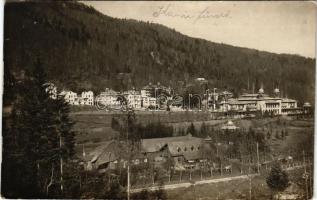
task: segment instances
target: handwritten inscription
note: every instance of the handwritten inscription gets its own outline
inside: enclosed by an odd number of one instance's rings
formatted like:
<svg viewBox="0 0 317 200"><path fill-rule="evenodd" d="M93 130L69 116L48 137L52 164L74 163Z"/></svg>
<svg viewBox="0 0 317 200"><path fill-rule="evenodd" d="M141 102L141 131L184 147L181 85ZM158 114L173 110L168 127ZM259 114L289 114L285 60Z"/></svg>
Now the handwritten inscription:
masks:
<svg viewBox="0 0 317 200"><path fill-rule="evenodd" d="M157 17L155 18L162 16L176 18L180 18L188 20L193 20L193 23L195 23L200 20L204 19L208 19L212 18L216 19L225 18L231 18L230 13L231 15L230 10L229 10L222 12L223 11L217 12L212 12L209 7L205 7L205 8L198 12L193 13L195 12L183 11L184 12L178 11L174 11L171 9L172 5L170 4L163 6L159 6L158 9L153 12L153 17Z"/></svg>

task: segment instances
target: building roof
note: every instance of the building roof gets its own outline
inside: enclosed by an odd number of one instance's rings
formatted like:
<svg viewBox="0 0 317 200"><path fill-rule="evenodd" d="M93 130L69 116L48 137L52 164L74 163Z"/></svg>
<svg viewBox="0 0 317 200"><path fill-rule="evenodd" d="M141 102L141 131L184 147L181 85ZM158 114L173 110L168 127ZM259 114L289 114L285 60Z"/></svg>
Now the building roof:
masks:
<svg viewBox="0 0 317 200"><path fill-rule="evenodd" d="M275 88L274 91L274 93L279 93L281 91L277 88Z"/></svg>
<svg viewBox="0 0 317 200"><path fill-rule="evenodd" d="M256 104L256 101L252 99L244 100L241 101L240 99L229 99L228 102L229 104L234 105L239 105L252 104Z"/></svg>
<svg viewBox="0 0 317 200"><path fill-rule="evenodd" d="M143 151L146 152L155 152L161 150L161 148L167 144L169 144L169 145L173 143L177 144L178 143L186 144L189 143L195 143L200 142L203 140L200 138L190 136L192 135L188 135L186 136L168 137L161 138L143 139L141 141L141 146Z"/></svg>
<svg viewBox="0 0 317 200"><path fill-rule="evenodd" d="M108 95L116 95L120 93L112 89L106 88L105 91L101 92L99 95L99 96Z"/></svg>
<svg viewBox="0 0 317 200"><path fill-rule="evenodd" d="M232 93L228 91L226 91L226 90L221 93L224 95L232 95Z"/></svg>
<svg viewBox="0 0 317 200"><path fill-rule="evenodd" d="M225 125L220 128L223 130L235 130L240 128L234 125L234 124L230 119Z"/></svg>
<svg viewBox="0 0 317 200"><path fill-rule="evenodd" d="M264 100L281 100L281 98L277 97L271 97L267 96L262 98Z"/></svg>
<svg viewBox="0 0 317 200"><path fill-rule="evenodd" d="M278 104L279 102L275 100L266 100L265 103L268 104Z"/></svg>
<svg viewBox="0 0 317 200"><path fill-rule="evenodd" d="M295 103L296 101L296 100L285 98L283 98L282 101L284 103Z"/></svg>
<svg viewBox="0 0 317 200"><path fill-rule="evenodd" d="M311 107L311 104L309 102L305 102L303 106L304 107Z"/></svg>
<svg viewBox="0 0 317 200"><path fill-rule="evenodd" d="M256 97L259 95L257 94L252 94L254 93L248 94L250 93L245 93L240 96L245 97Z"/></svg>
<svg viewBox="0 0 317 200"><path fill-rule="evenodd" d="M102 145L97 147L86 156L85 159L86 160L92 163L94 163L98 166L102 164L107 163L113 161L115 161L118 157L116 153L116 146L117 146L116 142L112 140L113 141L108 141L106 142Z"/></svg>
<svg viewBox="0 0 317 200"><path fill-rule="evenodd" d="M258 92L260 94L264 94L264 89L261 87Z"/></svg>
<svg viewBox="0 0 317 200"><path fill-rule="evenodd" d="M162 148L167 146L169 151L170 152L172 156L183 156L187 159L198 159L200 154L200 149L202 145L203 139L201 138L193 137L190 135L186 135L188 136L168 137L164 138L144 139L141 142L141 147L143 152L146 152L151 153L160 151Z"/></svg>

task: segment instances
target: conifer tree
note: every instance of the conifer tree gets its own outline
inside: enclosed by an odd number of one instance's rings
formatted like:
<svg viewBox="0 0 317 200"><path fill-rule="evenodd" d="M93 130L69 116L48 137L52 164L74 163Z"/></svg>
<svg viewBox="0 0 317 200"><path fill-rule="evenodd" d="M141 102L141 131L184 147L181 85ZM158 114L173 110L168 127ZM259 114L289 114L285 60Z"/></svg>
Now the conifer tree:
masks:
<svg viewBox="0 0 317 200"><path fill-rule="evenodd" d="M280 136L278 131L276 131L275 136L276 139L280 139Z"/></svg>
<svg viewBox="0 0 317 200"><path fill-rule="evenodd" d="M200 129L200 136L202 137L206 137L208 134L208 128L205 123L206 122L203 122Z"/></svg>
<svg viewBox="0 0 317 200"><path fill-rule="evenodd" d="M288 132L289 131L285 130L285 136L288 136Z"/></svg>
<svg viewBox="0 0 317 200"><path fill-rule="evenodd" d="M268 140L271 139L271 134L269 130L267 133L267 138Z"/></svg>
<svg viewBox="0 0 317 200"><path fill-rule="evenodd" d="M266 180L266 182L269 187L272 191L272 193L280 192L285 190L288 186L289 185L289 181L288 176L285 171L283 171L278 163L274 163L268 176Z"/></svg>
<svg viewBox="0 0 317 200"><path fill-rule="evenodd" d="M192 136L196 136L197 132L196 134L196 130L195 127L193 123L191 123L187 130L187 134L189 134L189 132Z"/></svg>
<svg viewBox="0 0 317 200"><path fill-rule="evenodd" d="M11 114L11 126L4 127L4 135L14 135L14 137L5 137L4 146L8 146L4 154L5 172L12 175L10 182L12 187L6 188L8 197L17 198L40 198L47 194L47 188L51 174L54 174L54 183L63 184L59 182L61 176L59 162L61 158L66 161L74 155L74 134L71 130L73 123L68 116L69 112L69 107L62 97L55 99L51 99L46 87L46 77L41 62L37 59L34 69L27 78L23 80L19 87L13 110ZM9 166L14 166L14 168L9 168ZM12 191L13 196L9 196Z"/></svg>

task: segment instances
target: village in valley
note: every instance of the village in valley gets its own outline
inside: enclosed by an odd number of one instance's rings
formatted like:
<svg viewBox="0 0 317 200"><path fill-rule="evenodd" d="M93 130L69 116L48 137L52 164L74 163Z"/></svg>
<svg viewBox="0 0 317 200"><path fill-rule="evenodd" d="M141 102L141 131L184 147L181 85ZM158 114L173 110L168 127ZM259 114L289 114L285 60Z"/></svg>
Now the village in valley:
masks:
<svg viewBox="0 0 317 200"><path fill-rule="evenodd" d="M311 168L312 160L312 151L306 148L306 152L297 145L293 146L294 140L303 140L310 143L312 126L313 106L308 102L303 103L299 106L296 100L288 98L277 88L270 92L271 96L265 93L263 86L256 92L246 93L236 97L229 91L214 88L205 90L205 94L189 94L185 96L175 94L173 89L159 84L148 84L139 91L134 89L123 92L118 92L108 88L102 93L94 95L93 91L83 91L79 96L75 92L63 90L60 94L55 84L49 83L47 89L52 99L61 96L73 107L73 118L80 121L79 125L75 126L79 133L77 137L76 148L79 163L88 172L94 171L122 184L128 187L127 191L133 195L148 189L155 191L161 188L174 189L188 187L192 184L207 184L215 181L224 184L228 178L247 180L254 178L257 183L262 175L268 173L275 161L280 163L283 169L293 171ZM307 183L311 193L312 182L310 173ZM196 82L205 83L205 78L196 78ZM128 181L119 176L123 173L129 177ZM239 198L247 198L248 195L240 194ZM264 186L261 182L262 186L256 185L254 190ZM181 198L176 195L172 193L170 197ZM295 198L300 197L304 193L296 194ZM252 191L252 185L245 190ZM303 163L303 151L306 164ZM103 132L111 128L111 132ZM91 120L95 121L93 126Z"/></svg>
<svg viewBox="0 0 317 200"><path fill-rule="evenodd" d="M283 97L278 87L271 92L272 96L265 94L263 86L255 93L253 88L253 93L246 93L234 98L232 93L226 90L221 90L216 88L210 89L206 89L204 94L190 93L188 95L181 95L175 94L173 88L162 86L159 82L156 84L149 83L140 90L132 89L127 91L119 92L109 88L97 95L92 91L83 91L80 95L70 90L63 90L58 94L58 88L52 83L47 83L47 89L51 94L52 98L56 98L57 95L61 95L70 105L83 106L94 106L101 110L111 111L120 110L123 104L128 108L137 111L209 111L225 115L231 114L232 116L245 117L255 117L256 112L262 115L276 116L279 115L298 115L307 114L312 112L311 105L308 101L299 107L296 100ZM205 78L197 78L196 80L202 85L206 82Z"/></svg>

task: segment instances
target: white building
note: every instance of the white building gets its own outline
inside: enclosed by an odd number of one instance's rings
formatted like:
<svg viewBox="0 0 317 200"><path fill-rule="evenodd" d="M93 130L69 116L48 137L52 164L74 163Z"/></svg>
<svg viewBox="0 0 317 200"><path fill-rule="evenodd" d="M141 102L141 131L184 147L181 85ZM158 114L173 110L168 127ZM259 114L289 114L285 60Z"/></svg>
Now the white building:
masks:
<svg viewBox="0 0 317 200"><path fill-rule="evenodd" d="M297 101L292 99L284 98L283 98L281 102L281 108L282 106L281 111L282 115L283 115L300 114L302 111L302 109L297 107Z"/></svg>
<svg viewBox="0 0 317 200"><path fill-rule="evenodd" d="M48 94L49 94L50 98L55 99L57 98L57 87L52 83L46 83L43 85L47 87L45 89Z"/></svg>
<svg viewBox="0 0 317 200"><path fill-rule="evenodd" d="M71 105L79 105L77 94L77 93L70 91L63 91L59 94L63 96L64 96L65 101Z"/></svg>
<svg viewBox="0 0 317 200"><path fill-rule="evenodd" d="M82 105L88 105L93 106L94 104L94 93L91 91L85 91L83 92L82 92L81 96L81 100L79 104Z"/></svg>
<svg viewBox="0 0 317 200"><path fill-rule="evenodd" d="M111 89L107 88L106 89L105 91L100 93L95 99L95 103L99 105L100 104L110 107L117 107L121 105L121 102L119 102L124 100L122 99L120 99L119 93Z"/></svg>
<svg viewBox="0 0 317 200"><path fill-rule="evenodd" d="M274 97L271 97L265 94L262 87L257 94L244 94L237 98L232 98L227 101L222 101L220 104L220 110L224 112L231 111L236 111L241 113L248 112L259 111L263 114L267 113L275 115L283 115L294 114L300 111L297 107L297 101L290 99L284 99L279 97L279 90L277 89L274 90Z"/></svg>
<svg viewBox="0 0 317 200"><path fill-rule="evenodd" d="M140 92L135 90L135 89L131 90L130 90L124 93L126 99L129 107L135 109L141 109L142 105L142 96Z"/></svg>
<svg viewBox="0 0 317 200"><path fill-rule="evenodd" d="M283 110L285 108L297 108L297 101L292 99L284 98L282 100L282 106Z"/></svg>
<svg viewBox="0 0 317 200"><path fill-rule="evenodd" d="M156 108L157 102L156 103L156 98L152 97L142 97L142 107L147 108L152 107Z"/></svg>
<svg viewBox="0 0 317 200"><path fill-rule="evenodd" d="M155 109L156 105L156 99L155 97L151 97L151 91L154 89L155 92L154 85L153 87L152 83L148 83L150 84L146 86L141 89L141 98L142 104L141 102L142 108L148 109L150 107L154 107Z"/></svg>
<svg viewBox="0 0 317 200"><path fill-rule="evenodd" d="M142 89L141 92L142 99L144 97L150 97L151 95L150 91L145 89Z"/></svg>

